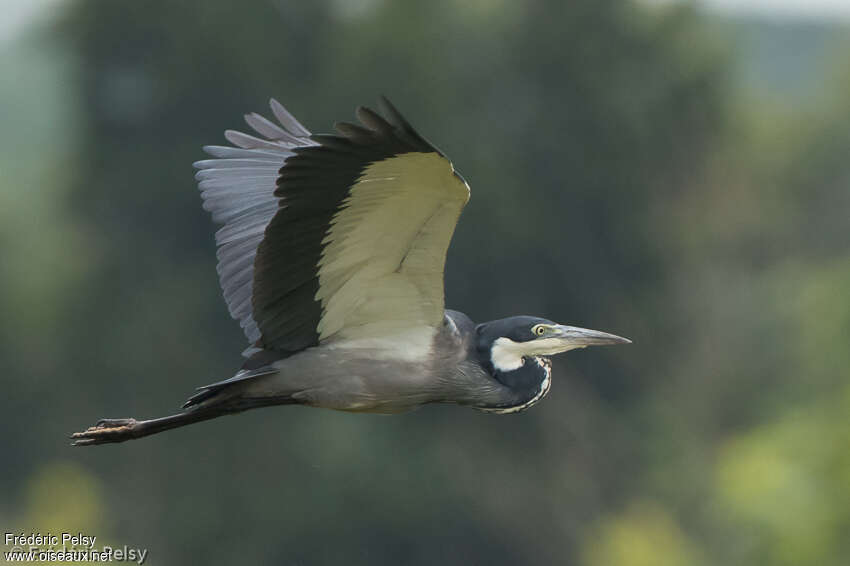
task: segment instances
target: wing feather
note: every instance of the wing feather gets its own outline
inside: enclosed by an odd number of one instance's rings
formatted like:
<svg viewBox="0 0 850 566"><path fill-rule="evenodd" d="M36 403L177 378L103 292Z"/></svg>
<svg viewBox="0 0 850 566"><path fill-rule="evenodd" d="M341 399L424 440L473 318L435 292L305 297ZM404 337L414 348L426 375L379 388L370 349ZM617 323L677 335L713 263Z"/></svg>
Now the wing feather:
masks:
<svg viewBox="0 0 850 566"><path fill-rule="evenodd" d="M287 354L325 341L372 342L389 334L414 336L424 344L443 321L443 272L446 252L459 215L469 196L468 188L441 152L421 137L386 99L379 101L383 115L361 106L356 112L361 124L337 123L337 135L312 135L274 98L269 103L278 124L254 112L244 118L256 135L227 129L224 137L235 146L204 146L211 158L194 163L205 207L222 226L216 234L219 278L229 310L253 345Z"/></svg>
<svg viewBox="0 0 850 566"><path fill-rule="evenodd" d="M279 172L294 147L314 145L307 130L302 126L273 99L270 106L276 117L285 116L279 126L257 114L250 114L245 118L248 125L265 139L230 130L224 136L237 147L209 145L202 149L213 158L199 161L193 165L199 170L196 174L205 209L211 212L214 221L223 225L216 234L219 279L230 314L239 322L250 342L254 344L261 336L252 314L253 274L256 251L267 226L279 208L279 198L274 193Z"/></svg>
<svg viewBox="0 0 850 566"><path fill-rule="evenodd" d="M446 252L458 218L469 197L468 188L445 157L414 130L386 100L381 104L390 121L366 107L357 108L360 125L337 123L338 135L314 135L317 146L296 149L281 171L277 192L283 199L282 206L269 225L256 257L254 287L254 315L262 335L259 346L289 353L325 341L370 342L374 339L415 329L435 329L442 325L444 304L443 273Z"/></svg>

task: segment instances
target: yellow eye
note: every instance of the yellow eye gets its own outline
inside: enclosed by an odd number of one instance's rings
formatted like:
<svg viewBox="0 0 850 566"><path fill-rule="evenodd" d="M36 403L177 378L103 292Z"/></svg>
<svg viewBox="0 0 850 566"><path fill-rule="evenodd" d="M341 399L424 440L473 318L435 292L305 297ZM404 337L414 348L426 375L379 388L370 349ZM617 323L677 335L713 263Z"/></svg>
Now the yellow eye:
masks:
<svg viewBox="0 0 850 566"><path fill-rule="evenodd" d="M533 327L532 331L535 335L540 336L542 336L545 332L545 326L541 325L536 325L538 326Z"/></svg>

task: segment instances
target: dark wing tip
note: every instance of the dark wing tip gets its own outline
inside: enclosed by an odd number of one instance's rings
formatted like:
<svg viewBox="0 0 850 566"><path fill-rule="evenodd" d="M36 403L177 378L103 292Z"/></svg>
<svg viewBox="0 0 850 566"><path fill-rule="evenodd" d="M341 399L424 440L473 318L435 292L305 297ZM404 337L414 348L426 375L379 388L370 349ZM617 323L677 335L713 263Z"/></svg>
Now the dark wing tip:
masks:
<svg viewBox="0 0 850 566"><path fill-rule="evenodd" d="M363 106L359 106L356 110L356 116L364 126L378 133L386 135L392 135L394 130L393 126L379 114L370 108Z"/></svg>
<svg viewBox="0 0 850 566"><path fill-rule="evenodd" d="M386 96L382 95L379 98L379 110L387 117L389 122L396 127L408 133L415 133L412 127L409 123L389 100Z"/></svg>
<svg viewBox="0 0 850 566"><path fill-rule="evenodd" d="M413 127L390 101L386 96L381 95L378 102L378 106L382 114L386 117L386 121L394 128L398 135L420 151L433 151L445 157L441 151L417 132Z"/></svg>
<svg viewBox="0 0 850 566"><path fill-rule="evenodd" d="M334 125L334 129L341 135L352 140L356 143L366 144L374 140L374 132L362 126L347 122L336 122Z"/></svg>

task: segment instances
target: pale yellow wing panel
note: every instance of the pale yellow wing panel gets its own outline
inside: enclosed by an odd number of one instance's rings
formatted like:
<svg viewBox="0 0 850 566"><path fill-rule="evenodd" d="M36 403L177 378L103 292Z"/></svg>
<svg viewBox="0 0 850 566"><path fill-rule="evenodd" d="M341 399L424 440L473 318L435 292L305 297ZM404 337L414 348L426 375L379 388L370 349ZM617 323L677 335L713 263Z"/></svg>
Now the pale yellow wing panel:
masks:
<svg viewBox="0 0 850 566"><path fill-rule="evenodd" d="M455 173L449 161L439 154L414 152L403 154L371 164L352 188L343 208L334 216L319 266L319 290L316 296L322 303L323 313L318 328L320 340L331 338L357 338L382 335L418 325L437 327L442 322L444 305L443 275L446 253L459 216L469 197L469 188Z"/></svg>

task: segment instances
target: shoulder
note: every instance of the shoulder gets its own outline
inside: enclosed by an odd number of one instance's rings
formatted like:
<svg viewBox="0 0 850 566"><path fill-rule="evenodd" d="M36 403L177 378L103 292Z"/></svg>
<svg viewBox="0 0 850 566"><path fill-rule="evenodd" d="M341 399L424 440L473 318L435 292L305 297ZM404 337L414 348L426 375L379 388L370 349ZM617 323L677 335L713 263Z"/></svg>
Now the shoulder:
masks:
<svg viewBox="0 0 850 566"><path fill-rule="evenodd" d="M445 312L444 326L453 327L454 331L458 333L462 336L467 336L472 334L475 329L475 323L464 313L457 311L446 309Z"/></svg>
<svg viewBox="0 0 850 566"><path fill-rule="evenodd" d="M440 354L439 358L451 358L455 355L464 354L473 347L473 340L475 325L471 319L466 315L457 311L447 310L444 313L443 323L434 336L432 351Z"/></svg>

